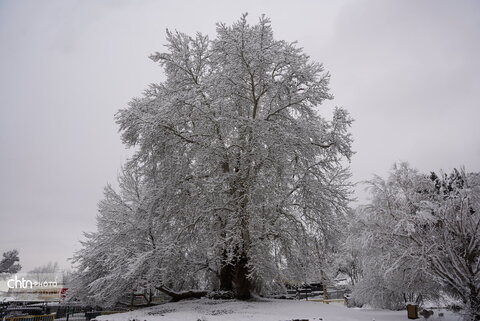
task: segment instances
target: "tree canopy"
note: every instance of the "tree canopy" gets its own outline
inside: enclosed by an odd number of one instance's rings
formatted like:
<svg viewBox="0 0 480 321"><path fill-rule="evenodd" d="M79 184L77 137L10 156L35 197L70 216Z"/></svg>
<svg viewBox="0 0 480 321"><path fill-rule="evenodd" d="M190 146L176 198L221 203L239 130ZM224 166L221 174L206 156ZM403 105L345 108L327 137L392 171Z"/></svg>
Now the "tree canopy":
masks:
<svg viewBox="0 0 480 321"><path fill-rule="evenodd" d="M336 108L330 121L321 116L318 108L324 100L333 98L328 92L329 75L320 64L312 61L296 44L274 39L269 19L262 16L256 25L249 25L245 15L231 26L221 23L217 24L217 36L213 40L199 33L193 37L180 32L167 31L167 52L153 54L150 58L162 66L166 75L165 82L150 85L141 98L136 98L116 115L124 144L135 149L135 154L125 166L121 176L119 193L109 186L105 190L105 197L99 205L98 231L88 234L81 250L76 255L79 271L77 282L87 289L83 296L111 302L117 300L125 291L140 287L160 290L213 289L233 291L238 298L248 299L253 291L264 292L282 284L278 280L293 279L312 274L314 246L323 237L335 231L337 219L345 213L350 193L348 162L352 154L351 146L352 140L348 130L352 120L345 109Z"/></svg>

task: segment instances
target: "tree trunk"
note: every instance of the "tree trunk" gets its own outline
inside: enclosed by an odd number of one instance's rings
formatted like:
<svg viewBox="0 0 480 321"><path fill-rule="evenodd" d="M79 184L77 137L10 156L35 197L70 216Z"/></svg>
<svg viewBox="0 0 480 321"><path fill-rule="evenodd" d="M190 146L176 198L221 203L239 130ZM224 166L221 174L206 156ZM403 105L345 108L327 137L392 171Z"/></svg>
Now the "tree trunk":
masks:
<svg viewBox="0 0 480 321"><path fill-rule="evenodd" d="M233 276L234 268L231 262L228 262L227 250L223 248L222 257L222 265L220 269L219 277L220 285L220 291L233 291ZM221 230L221 234L222 240L226 238L225 224L223 220L219 217L219 223ZM223 172L228 174L230 171L230 167L228 158L226 158L222 165ZM235 191L232 187L228 193L229 198L233 196Z"/></svg>
<svg viewBox="0 0 480 321"><path fill-rule="evenodd" d="M132 291L131 296L131 300L130 305L132 309L134 305L134 299L135 295L134 297L134 291Z"/></svg>
<svg viewBox="0 0 480 321"><path fill-rule="evenodd" d="M325 268L324 261L324 255L321 253L318 239L316 237L315 239L315 245L319 261L320 267L320 278L322 286L323 292L323 296L324 300L328 300L329 298L328 290L326 282L328 280L326 280L324 268Z"/></svg>
<svg viewBox="0 0 480 321"><path fill-rule="evenodd" d="M480 319L480 294L476 288L476 287L475 283L470 285L469 306L469 310L471 320L479 321Z"/></svg>
<svg viewBox="0 0 480 321"><path fill-rule="evenodd" d="M232 264L226 264L221 267L220 272L220 290L223 291L232 291L233 289L233 276L234 268Z"/></svg>
<svg viewBox="0 0 480 321"><path fill-rule="evenodd" d="M251 286L248 277L249 272L248 269L248 259L244 253L238 260L235 265L234 278L233 283L234 281L235 286L236 298L242 300L247 300L251 298L251 294L250 290Z"/></svg>
<svg viewBox="0 0 480 321"><path fill-rule="evenodd" d="M321 274L321 279L323 291L323 294L324 300L328 300L329 298L328 289L326 280L325 275L323 268L322 267Z"/></svg>

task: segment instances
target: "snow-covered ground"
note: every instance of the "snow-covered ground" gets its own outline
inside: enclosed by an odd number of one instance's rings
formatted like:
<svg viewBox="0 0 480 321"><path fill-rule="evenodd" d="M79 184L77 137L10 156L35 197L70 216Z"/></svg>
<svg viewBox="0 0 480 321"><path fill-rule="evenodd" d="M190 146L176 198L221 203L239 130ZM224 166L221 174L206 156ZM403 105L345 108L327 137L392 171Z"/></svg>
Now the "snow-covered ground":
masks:
<svg viewBox="0 0 480 321"><path fill-rule="evenodd" d="M325 304L317 302L288 300L264 300L252 302L214 300L202 299L200 300L171 303L120 314L100 316L96 320L107 321L161 321L165 320L172 321L242 321L246 320L253 321L283 321L299 319L307 319L311 321L394 321L407 320L407 311L395 311L368 309L348 308L340 304ZM430 317L428 321L457 321L461 320L460 316L449 311L439 310L434 310L434 315ZM438 312L443 312L444 316L440 317Z"/></svg>

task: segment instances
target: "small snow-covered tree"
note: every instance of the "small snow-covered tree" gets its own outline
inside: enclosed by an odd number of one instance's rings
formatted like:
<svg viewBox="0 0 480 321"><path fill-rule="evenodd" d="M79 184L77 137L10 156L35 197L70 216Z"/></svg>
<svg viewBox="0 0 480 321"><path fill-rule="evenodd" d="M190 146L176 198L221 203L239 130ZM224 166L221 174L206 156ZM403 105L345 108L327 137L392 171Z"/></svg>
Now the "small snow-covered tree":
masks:
<svg viewBox="0 0 480 321"><path fill-rule="evenodd" d="M364 226L363 235L358 235L358 240L363 243L364 250L362 254L364 277L356 287L354 292L358 300L388 307L401 307L403 298L406 301L418 300L422 297L430 297L437 295L441 289L461 299L464 303L466 320L475 320L479 319L480 259L480 216L479 211L480 183L479 174L467 174L463 171L454 170L451 175L444 174L439 177L435 174L427 175L421 174L404 163L396 166L386 180L377 177L370 182L372 200L370 204L359 209L359 221Z"/></svg>
<svg viewBox="0 0 480 321"><path fill-rule="evenodd" d="M19 262L18 251L16 250L12 250L3 253L3 257L0 261L0 276L3 274L12 274L16 273L21 269L21 265L16 262Z"/></svg>
<svg viewBox="0 0 480 321"><path fill-rule="evenodd" d="M352 235L360 252L360 259L362 267L363 275L354 288L353 294L357 305L366 303L376 306L392 309L399 309L404 307L406 302L415 302L420 303L422 299L431 297L436 293L437 285L428 271L427 259L421 252L415 242L415 229L418 224L418 204L428 196L418 192L428 188L429 182L425 177L412 168L405 162L395 166L387 179L383 179L377 176L368 182L369 190L372 196L370 204L358 208L355 217L356 233Z"/></svg>
<svg viewBox="0 0 480 321"><path fill-rule="evenodd" d="M467 173L463 171L454 170L449 176L445 174L439 177L433 172L430 177L433 185L433 194L424 208L424 214L418 240L427 250L429 263L436 277L451 293L460 298L464 305L465 315L465 320L480 320L480 173Z"/></svg>
<svg viewBox="0 0 480 321"><path fill-rule="evenodd" d="M138 174L143 192L134 207L112 191L113 204L106 204L104 213L120 206L121 222L131 221L132 232L119 232L115 222L102 222L105 215L99 216L99 231L89 237L91 244L77 254L80 263L89 255L86 248L97 247L102 251L113 244L101 244L99 240L113 234L124 233L130 237L145 237L145 247L132 248L127 237L115 243L115 251L120 251L115 268L123 260L131 261L137 269L146 265L138 263L149 253L151 282L159 289L182 288L170 275L187 280L191 276L192 286L201 285L224 290L233 290L238 298L249 298L253 289L264 291L278 283L273 280L292 278L294 274L307 275L315 265L311 259L300 262L305 255L313 256L315 250L310 240L324 236L345 212L349 198L349 171L343 165L351 155L351 139L348 128L352 121L344 109L336 108L331 121L320 116L317 109L325 99L332 99L328 91L329 74L324 72L322 65L311 61L295 44L274 39L269 19L262 17L256 25L249 26L245 15L231 26L217 24L217 39L212 40L201 34L191 37L182 33L167 31L167 53L155 53L151 58L165 68L166 82L151 85L141 98L133 99L128 108L119 111L116 117L126 146L136 147L136 153L127 166ZM155 247L148 241L150 233L156 241ZM107 272L102 279L106 281L111 273ZM138 269L138 276L147 273Z"/></svg>

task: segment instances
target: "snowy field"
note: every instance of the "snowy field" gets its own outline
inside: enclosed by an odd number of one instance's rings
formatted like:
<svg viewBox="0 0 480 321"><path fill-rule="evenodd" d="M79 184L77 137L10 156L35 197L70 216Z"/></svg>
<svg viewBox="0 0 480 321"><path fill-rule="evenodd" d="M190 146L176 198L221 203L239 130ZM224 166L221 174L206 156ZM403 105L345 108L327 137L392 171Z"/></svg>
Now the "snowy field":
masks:
<svg viewBox="0 0 480 321"><path fill-rule="evenodd" d="M311 321L393 321L408 320L406 311L395 311L353 308L347 308L340 304L325 304L317 302L305 301L275 300L265 300L253 302L228 301L202 299L200 300L171 303L120 314L100 316L96 320L107 321L161 321L165 320L174 321L218 321L222 320L241 321L245 320L256 321L289 321L297 319L307 319ZM457 321L461 320L460 316L449 311L434 310L434 315L427 319L431 321ZM444 312L444 317L439 317L438 312ZM420 316L420 321L424 318Z"/></svg>

